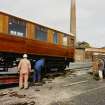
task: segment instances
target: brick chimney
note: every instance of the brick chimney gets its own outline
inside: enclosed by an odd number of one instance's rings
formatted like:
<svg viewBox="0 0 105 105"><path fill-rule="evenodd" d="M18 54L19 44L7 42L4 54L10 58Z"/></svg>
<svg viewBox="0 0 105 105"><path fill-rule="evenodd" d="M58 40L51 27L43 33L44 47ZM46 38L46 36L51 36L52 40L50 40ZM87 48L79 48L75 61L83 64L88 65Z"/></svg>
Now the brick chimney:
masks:
<svg viewBox="0 0 105 105"><path fill-rule="evenodd" d="M76 35L76 0L71 0L71 8L70 12L71 10L70 15L70 33L74 34L75 37Z"/></svg>

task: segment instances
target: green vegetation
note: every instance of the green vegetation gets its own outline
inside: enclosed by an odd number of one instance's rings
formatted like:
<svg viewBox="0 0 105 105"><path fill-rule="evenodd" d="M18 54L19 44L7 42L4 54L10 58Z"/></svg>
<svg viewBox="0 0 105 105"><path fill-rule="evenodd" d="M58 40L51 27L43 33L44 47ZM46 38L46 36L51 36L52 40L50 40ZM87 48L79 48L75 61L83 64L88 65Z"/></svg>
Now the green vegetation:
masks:
<svg viewBox="0 0 105 105"><path fill-rule="evenodd" d="M82 42L77 42L76 44L76 48L90 48L91 47L89 43L84 41Z"/></svg>

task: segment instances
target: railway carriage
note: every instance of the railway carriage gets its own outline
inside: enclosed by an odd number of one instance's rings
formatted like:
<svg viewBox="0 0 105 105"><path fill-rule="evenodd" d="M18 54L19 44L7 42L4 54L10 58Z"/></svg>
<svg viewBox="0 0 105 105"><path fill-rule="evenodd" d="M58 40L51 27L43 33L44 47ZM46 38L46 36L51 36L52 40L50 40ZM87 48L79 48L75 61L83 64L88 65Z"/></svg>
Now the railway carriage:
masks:
<svg viewBox="0 0 105 105"><path fill-rule="evenodd" d="M0 84L5 83L9 83L16 82L18 81L17 74L16 74L13 72L8 72L10 69L10 71L17 66L18 62L21 58L24 53L28 54L28 57L30 60L33 68L33 65L34 61L42 57L46 58L45 59L45 62L46 72L50 72L54 70L61 71L59 70L64 70L66 64L69 64L69 62L73 62L74 60L74 51L75 47L74 44L75 38L73 35L62 32L59 31L42 25L29 21L23 19L15 16L10 15L6 13L0 12Z"/></svg>

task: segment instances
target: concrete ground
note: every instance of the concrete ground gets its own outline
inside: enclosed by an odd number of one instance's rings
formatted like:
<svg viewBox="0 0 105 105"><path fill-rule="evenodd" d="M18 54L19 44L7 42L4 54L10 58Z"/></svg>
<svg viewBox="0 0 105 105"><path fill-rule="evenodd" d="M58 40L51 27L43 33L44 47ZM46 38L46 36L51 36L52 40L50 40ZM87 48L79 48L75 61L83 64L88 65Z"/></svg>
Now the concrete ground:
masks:
<svg viewBox="0 0 105 105"><path fill-rule="evenodd" d="M75 72L71 74L68 73L68 74L64 76L60 76L53 79L44 79L45 83L46 84L41 85L35 84L34 86L30 86L30 88L26 90L23 89L21 90L17 87L6 89L1 89L0 92L0 105L105 105L105 102L104 100L101 100L96 103L95 103L99 97L97 95L105 97L105 81L97 81L93 79L92 75L88 74L87 71L88 70L82 70ZM100 103L104 103L104 104L100 104ZM101 90L101 91L98 90L102 89ZM96 98L93 98L94 97Z"/></svg>

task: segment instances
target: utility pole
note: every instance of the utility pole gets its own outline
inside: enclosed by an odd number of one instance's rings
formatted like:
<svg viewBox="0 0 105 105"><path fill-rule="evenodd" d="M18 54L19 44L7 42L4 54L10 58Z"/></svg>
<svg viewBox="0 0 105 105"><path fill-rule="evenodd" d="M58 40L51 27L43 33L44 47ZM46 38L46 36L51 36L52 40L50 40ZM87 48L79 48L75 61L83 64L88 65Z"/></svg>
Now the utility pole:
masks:
<svg viewBox="0 0 105 105"><path fill-rule="evenodd" d="M70 33L72 33L76 38L76 0L71 0L71 7L70 12L71 10L70 15Z"/></svg>

